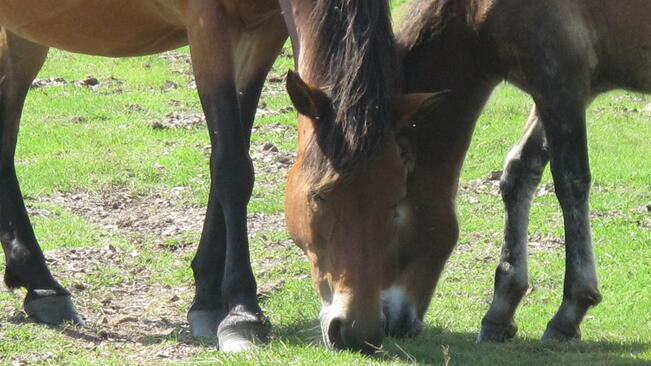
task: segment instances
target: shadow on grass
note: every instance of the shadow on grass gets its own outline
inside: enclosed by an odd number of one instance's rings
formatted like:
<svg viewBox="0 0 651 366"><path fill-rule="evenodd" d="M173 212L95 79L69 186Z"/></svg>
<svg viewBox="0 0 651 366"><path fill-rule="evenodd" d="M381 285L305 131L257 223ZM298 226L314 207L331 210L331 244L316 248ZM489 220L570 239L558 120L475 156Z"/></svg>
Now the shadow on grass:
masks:
<svg viewBox="0 0 651 366"><path fill-rule="evenodd" d="M476 333L452 332L442 328L425 328L419 336L409 339L385 338L382 349L372 357L378 360L395 361L413 364L432 365L488 365L492 366L511 365L562 365L566 364L579 365L651 365L651 361L639 359L639 355L651 351L651 345L646 343L628 343L605 341L575 341L566 343L554 342L541 343L538 339L516 337L511 342L475 344ZM274 333L278 339L284 343L301 346L311 346L322 343L318 320L314 319L276 327Z"/></svg>
<svg viewBox="0 0 651 366"><path fill-rule="evenodd" d="M553 342L543 343L536 339L516 337L513 341L502 343L475 344L476 333L462 332L451 332L444 328L428 327L418 337L407 339L385 338L382 349L369 358L382 361L400 362L419 365L488 365L492 366L513 365L621 365L646 366L651 365L649 360L639 359L640 355L651 351L651 344L638 342L589 341L577 341L565 343ZM88 342L99 343L107 340L136 342L146 346L173 340L180 343L209 348L215 348L215 340L203 341L195 340L191 335L187 324L172 323L172 333L162 334L152 334L137 338L127 335L103 331L97 332L91 329L65 325L50 328L59 330L63 335ZM320 327L317 319L308 319L285 325L275 325L272 340L286 344L305 347L322 347ZM6 319L15 324L23 324L30 321L25 315Z"/></svg>

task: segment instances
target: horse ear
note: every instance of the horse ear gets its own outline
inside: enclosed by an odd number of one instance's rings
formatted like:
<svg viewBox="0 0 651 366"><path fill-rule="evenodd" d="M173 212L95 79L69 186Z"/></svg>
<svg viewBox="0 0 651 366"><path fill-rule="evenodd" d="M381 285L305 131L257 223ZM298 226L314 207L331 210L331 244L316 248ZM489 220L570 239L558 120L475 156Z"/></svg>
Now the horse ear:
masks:
<svg viewBox="0 0 651 366"><path fill-rule="evenodd" d="M404 128L410 126L416 126L417 124L427 122L431 117L436 109L449 91L445 90L437 93L414 93L401 95L393 98L391 106L392 119L396 122L396 132ZM416 162L416 155L411 143L409 134L396 134L396 141L400 155L409 173L414 170Z"/></svg>
<svg viewBox="0 0 651 366"><path fill-rule="evenodd" d="M409 125L427 121L443 100L450 91L448 89L434 93L413 93L400 95L392 99L392 118L396 123L396 130L399 130Z"/></svg>
<svg viewBox="0 0 651 366"><path fill-rule="evenodd" d="M313 119L319 119L324 113L330 102L329 98L322 90L303 81L299 75L295 72L290 70L287 75L286 82L286 87L291 100L298 112Z"/></svg>

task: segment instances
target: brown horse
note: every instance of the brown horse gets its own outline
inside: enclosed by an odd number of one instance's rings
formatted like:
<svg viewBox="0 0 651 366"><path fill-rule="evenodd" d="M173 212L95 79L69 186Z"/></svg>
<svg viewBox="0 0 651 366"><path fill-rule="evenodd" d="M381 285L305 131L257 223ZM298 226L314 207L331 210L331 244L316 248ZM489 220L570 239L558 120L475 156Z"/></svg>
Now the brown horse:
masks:
<svg viewBox="0 0 651 366"><path fill-rule="evenodd" d="M348 65L338 64L337 68L348 70L345 74L317 75L321 63L330 59L336 64L342 56L328 51L331 47L322 48L304 57L298 71L307 81L292 73L288 74L287 85L290 96L299 114L297 159L288 176L285 210L289 231L295 241L305 252L311 264L313 284L322 299L321 328L325 344L332 347L370 352L380 345L387 325L391 334L412 334L421 326L416 314L422 316L430 299L401 308L402 284L413 286L408 290L420 294L422 288L434 287L420 278L435 278L436 270L415 264L416 269L399 274L390 272L398 265L393 261L399 257L389 245L400 230L401 221L409 220L404 187L411 164L411 154L407 147L401 145L404 138L396 134L402 125L424 118L436 103L438 98L428 93L387 98L398 91L399 69L393 41L372 30L379 27L390 32L389 20L370 18L369 39L350 39L352 28L341 34L332 34L326 42L314 42L321 45L348 40L359 43L364 52L357 53L358 61ZM361 102L362 112L386 116L382 125L379 118L367 118L365 125L348 123L357 119L343 108L345 100ZM441 209L443 228L434 234L440 240L456 241L456 224L446 209ZM419 260L421 252L401 249L405 266ZM386 322L380 298L382 289L386 289L387 307L397 309ZM368 90L365 94L347 95L347 84L352 82L362 85ZM441 205L436 201L428 214L437 215ZM385 88L385 96L368 92L378 87ZM378 62L379 68L363 67ZM415 323L404 324L403 317ZM328 27L326 18L320 27ZM438 251L430 255L437 257Z"/></svg>
<svg viewBox="0 0 651 366"><path fill-rule="evenodd" d="M0 236L6 260L5 281L10 288L26 287L25 310L35 321L56 324L66 321L83 323L72 303L69 292L54 279L46 265L24 205L15 170L14 157L21 111L30 84L45 60L49 47L89 54L116 57L144 55L190 45L193 68L213 148L210 159L211 189L202 236L192 266L196 283L195 298L187 316L196 337L212 337L217 333L221 349L228 351L250 348L254 340L266 341L270 326L256 301L256 284L250 265L246 226L246 207L251 195L254 174L248 151L252 123L264 79L290 33L299 70L306 73L307 81L320 86L329 81L338 90L333 112L347 131L359 130L354 141L342 140L332 151L338 155L343 150L358 158L369 154L387 130L385 107L377 104L389 90L381 76L396 65L395 57L374 59L357 55L377 55L392 47L387 1L367 0L144 0L132 1L102 0L0 0L0 78ZM357 77L347 77L350 71L358 72Z"/></svg>
<svg viewBox="0 0 651 366"><path fill-rule="evenodd" d="M500 186L506 210L505 235L501 258L495 274L495 294L484 320L477 341L501 341L512 338L517 330L513 317L518 305L528 288L527 251L528 216L533 193L539 183L544 168L550 161L556 194L564 214L566 261L563 299L558 311L549 323L542 338L562 340L580 338L579 326L588 308L599 303L601 296L598 287L590 231L588 200L591 177L588 163L585 109L598 94L618 88L651 93L651 2L644 0L615 1L567 0L417 0L412 6L408 19L398 37L403 54L407 91L420 92L444 89L451 90L447 103L434 113L430 127L421 127L413 144L425 155L421 158L443 160L432 164L451 164L450 170L457 172L462 162L477 119L489 95L499 82L506 80L530 94L536 102L523 136L507 156ZM447 153L441 150L441 146L451 149Z"/></svg>

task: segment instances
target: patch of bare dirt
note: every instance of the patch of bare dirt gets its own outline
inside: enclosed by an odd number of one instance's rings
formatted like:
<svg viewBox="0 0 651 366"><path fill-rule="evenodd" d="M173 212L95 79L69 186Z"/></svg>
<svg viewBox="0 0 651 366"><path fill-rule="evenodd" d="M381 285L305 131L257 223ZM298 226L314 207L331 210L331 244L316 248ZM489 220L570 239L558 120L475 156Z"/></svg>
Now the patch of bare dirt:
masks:
<svg viewBox="0 0 651 366"><path fill-rule="evenodd" d="M197 233L201 232L205 215L205 208L182 205L182 197L188 187L176 187L166 193L157 193L150 195L134 195L124 188L108 187L98 192L92 191L84 191L57 193L40 198L36 201L63 207L71 212L83 217L107 231L126 236L140 243L145 235L153 237L155 243L161 243L170 238L182 238L184 233L192 232ZM273 214L249 213L249 236L254 237L261 231L276 231L285 229L283 214ZM28 200L27 204L30 214L46 216L50 213L44 208L34 208Z"/></svg>
<svg viewBox="0 0 651 366"><path fill-rule="evenodd" d="M157 274L151 272L140 256L138 244L128 249L109 245L101 247L65 248L46 252L47 262L57 278L65 278L78 310L88 323L86 328L69 327L61 331L69 337L77 339L79 347L96 352L99 356L113 354L115 349L124 350L134 362L157 363L185 359L214 345L197 342L191 336L185 317L193 295L193 285L189 283L183 286L151 285L157 282ZM182 204L183 187L174 188L170 192L148 195L135 195L124 189L109 187L99 192L58 193L36 200L47 204L60 206L102 227L107 231L137 240L147 235L159 242L172 237L183 237L183 233L201 231L204 215L204 208L189 207ZM282 251L288 258L268 255L253 261L259 281L258 297L262 299L269 297L284 286L285 279L271 278L271 272L283 271L283 264L297 259L298 250ZM290 240L275 241L267 238L263 232L285 230L284 215L251 213L249 217L249 236L261 238L265 247L295 247ZM196 249L196 243L189 243L174 249L178 259L174 266L189 266L183 258ZM22 310L5 307L11 322L20 323L29 322ZM33 201L27 201L31 215L50 216L50 210L33 207ZM48 355L38 354L15 358L13 363L22 364ZM107 274L107 268L111 274L109 278L100 279ZM15 294L19 298L24 295L19 292Z"/></svg>
<svg viewBox="0 0 651 366"><path fill-rule="evenodd" d="M560 238L550 235L533 234L530 238L528 245L529 252L549 251L558 249L564 247L564 239Z"/></svg>
<svg viewBox="0 0 651 366"><path fill-rule="evenodd" d="M167 129L189 129L207 126L204 115L199 113L170 112L161 120L156 120L150 123L151 128L160 130Z"/></svg>
<svg viewBox="0 0 651 366"><path fill-rule="evenodd" d="M104 80L100 80L93 76L88 76L80 80L66 80L63 78L57 77L41 79L37 78L33 80L30 89L44 88L71 85L88 88L96 92L103 94L118 94L123 92L121 86L125 83L124 80L119 79L112 76Z"/></svg>
<svg viewBox="0 0 651 366"><path fill-rule="evenodd" d="M488 173L486 177L481 179L477 179L461 182L459 188L460 193L470 195L486 195L499 196L500 193L499 186L501 174L501 171L493 171Z"/></svg>
<svg viewBox="0 0 651 366"><path fill-rule="evenodd" d="M53 250L46 253L48 264L54 271L56 277L67 279L77 309L85 319L87 326L83 328L71 327L62 331L65 335L78 340L78 346L102 354L111 354L113 349L126 349L134 361L151 363L158 359L184 359L205 349L205 345L199 343L192 338L185 317L185 313L192 299L193 291L192 285L174 287L150 285L156 274L149 271L140 261L137 249L129 250L111 246L106 246L101 248L91 247ZM110 268L115 275L107 279L108 285L95 278L104 274L103 268ZM18 323L28 321L21 311L16 311Z"/></svg>
<svg viewBox="0 0 651 366"><path fill-rule="evenodd" d="M203 113L170 112L162 119L152 121L150 125L151 129L157 129L161 130L166 129L181 129L206 128L207 124ZM268 109L265 103L261 103L258 107L256 113L257 117L267 117L281 115L293 111L293 107L289 106L281 108L277 110ZM162 90L166 90L175 88L179 86L169 86L172 85L167 83L160 87ZM255 134L255 127L253 131Z"/></svg>

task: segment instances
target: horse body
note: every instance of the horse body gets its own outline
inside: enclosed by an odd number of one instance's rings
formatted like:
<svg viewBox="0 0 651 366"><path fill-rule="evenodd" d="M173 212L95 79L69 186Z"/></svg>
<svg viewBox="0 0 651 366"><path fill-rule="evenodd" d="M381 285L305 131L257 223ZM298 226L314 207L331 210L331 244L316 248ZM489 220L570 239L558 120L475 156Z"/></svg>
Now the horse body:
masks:
<svg viewBox="0 0 651 366"><path fill-rule="evenodd" d="M31 0L21 1L5 0L0 2L0 23L7 29L35 43L78 53L113 57L136 56L157 53L180 47L189 43L185 27L200 22L202 17L217 16L236 33L252 28L263 23L271 17L280 15L277 2L268 0L225 1L205 0L145 0L141 1L103 0L84 1L80 0L45 1ZM215 14L197 14L191 12L191 7L197 6L215 7Z"/></svg>
<svg viewBox="0 0 651 366"><path fill-rule="evenodd" d="M651 13L651 4L641 0L622 3L610 1L595 2L579 0L567 1L553 1L542 3L491 0L482 2L488 3L487 10L480 21L468 26L476 30L476 39L480 45L492 45L492 50L482 49L476 53L475 63L480 69L482 64L489 67L481 71L495 75L502 74L506 80L531 94L542 88L531 73L541 74L546 78L566 71L569 67L586 74L587 89L593 94L619 88L643 92L648 92L651 87L651 77L648 72L651 65L649 45L651 25L642 15ZM532 64L544 64L545 70L537 70ZM555 30L552 32L538 32L542 28ZM544 59L533 60L536 56Z"/></svg>
<svg viewBox="0 0 651 366"><path fill-rule="evenodd" d="M422 0L414 3L410 19L398 35L403 56L407 92L422 92L449 89L448 101L431 116L433 127L421 127L412 142L424 160L444 154L453 174L450 181L456 181L477 119L492 90L501 81L506 80L531 94L536 104L527 123L523 137L508 155L501 180L501 190L506 209L505 238L501 259L495 275L495 294L488 312L484 318L478 340L503 340L513 337L517 330L513 318L516 308L528 288L527 243L528 214L534 191L539 182L544 168L550 160L557 195L564 213L566 252L565 284L562 304L548 326L543 339L579 338L579 325L589 307L597 304L600 300L592 248L587 201L591 182L586 145L585 109L598 93L617 88L651 92L651 4L645 0L618 1L559 0L553 1L479 0ZM434 245L452 248L453 241ZM450 147L450 152L441 151L440 146ZM442 164L438 158L428 165ZM448 256L440 256L441 267ZM438 194L432 190L429 194L432 198Z"/></svg>

